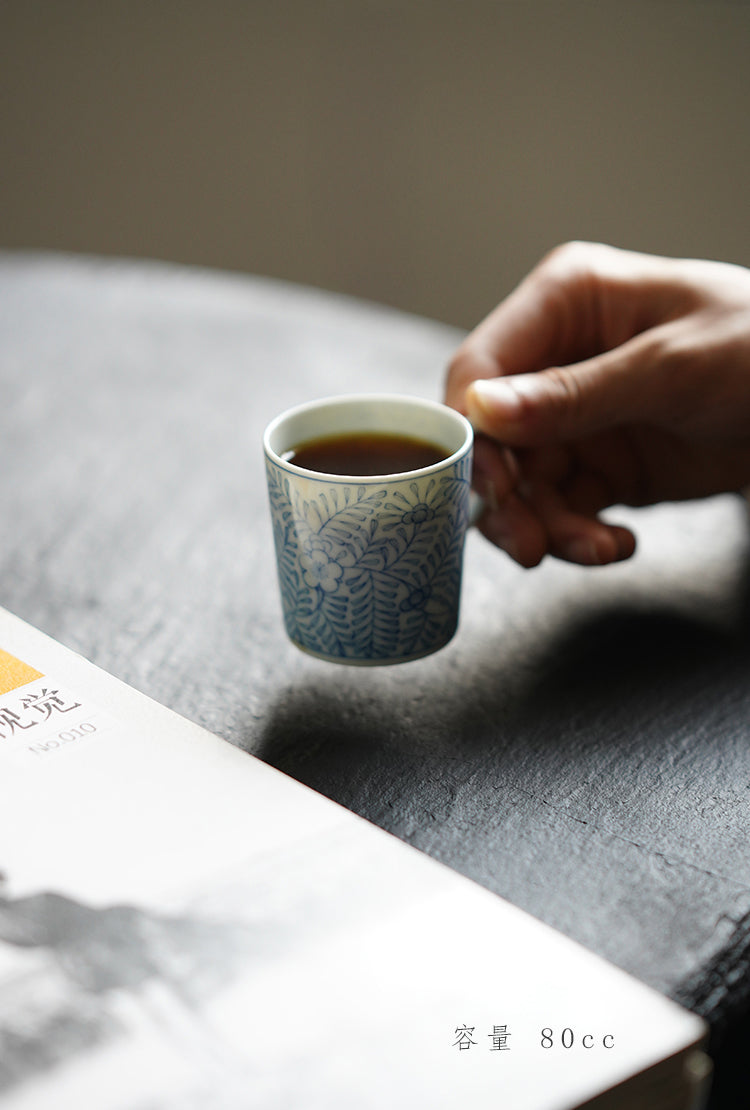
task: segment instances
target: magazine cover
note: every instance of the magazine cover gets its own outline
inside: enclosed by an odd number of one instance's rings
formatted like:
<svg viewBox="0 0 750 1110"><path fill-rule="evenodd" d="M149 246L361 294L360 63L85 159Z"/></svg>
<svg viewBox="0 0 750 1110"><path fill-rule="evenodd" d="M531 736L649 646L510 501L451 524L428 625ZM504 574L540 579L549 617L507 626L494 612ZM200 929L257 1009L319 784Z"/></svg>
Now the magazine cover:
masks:
<svg viewBox="0 0 750 1110"><path fill-rule="evenodd" d="M515 908L294 781L142 696L6 613L0 613L0 1104L3 1110L42 1110L66 1105L91 1110L221 1110L298 1108L512 1106L517 1110L562 1110L587 1104L615 1107L638 1092L639 1106L697 1106L704 1028L698 1019Z"/></svg>

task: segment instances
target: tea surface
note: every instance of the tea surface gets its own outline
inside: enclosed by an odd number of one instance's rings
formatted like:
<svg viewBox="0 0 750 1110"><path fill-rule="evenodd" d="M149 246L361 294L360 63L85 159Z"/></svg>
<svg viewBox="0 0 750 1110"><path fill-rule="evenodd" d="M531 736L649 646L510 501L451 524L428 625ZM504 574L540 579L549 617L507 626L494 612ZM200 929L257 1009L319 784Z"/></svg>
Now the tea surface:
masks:
<svg viewBox="0 0 750 1110"><path fill-rule="evenodd" d="M444 448L425 440L398 434L376 433L349 433L316 439L301 444L284 454L284 458L303 468L317 472L338 475L365 476L385 475L420 469L444 460L451 453Z"/></svg>

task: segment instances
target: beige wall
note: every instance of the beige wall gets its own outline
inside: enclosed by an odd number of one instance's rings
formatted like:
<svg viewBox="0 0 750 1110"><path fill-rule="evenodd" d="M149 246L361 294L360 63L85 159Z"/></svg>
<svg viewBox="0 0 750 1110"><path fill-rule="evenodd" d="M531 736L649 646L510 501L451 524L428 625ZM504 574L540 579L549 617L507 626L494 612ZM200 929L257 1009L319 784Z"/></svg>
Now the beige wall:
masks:
<svg viewBox="0 0 750 1110"><path fill-rule="evenodd" d="M489 2L485 0L279 0L147 2L1 0L0 10L0 246L45 247L158 257L267 274L350 292L470 327L550 245L571 237L596 238L662 253L708 255L750 264L750 4L713 2Z"/></svg>

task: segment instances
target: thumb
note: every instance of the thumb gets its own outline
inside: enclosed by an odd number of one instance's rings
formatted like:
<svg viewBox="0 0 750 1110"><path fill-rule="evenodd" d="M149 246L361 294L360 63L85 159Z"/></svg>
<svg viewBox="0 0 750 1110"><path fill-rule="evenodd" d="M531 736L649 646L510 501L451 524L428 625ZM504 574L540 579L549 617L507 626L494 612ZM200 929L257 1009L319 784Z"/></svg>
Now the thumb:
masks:
<svg viewBox="0 0 750 1110"><path fill-rule="evenodd" d="M543 370L537 372L476 380L467 388L465 399L467 415L476 429L510 446L536 446L552 442L569 440L647 415L656 417L660 399L655 395L653 375L650 369L655 362L646 355L643 342L631 341L621 347L577 364Z"/></svg>

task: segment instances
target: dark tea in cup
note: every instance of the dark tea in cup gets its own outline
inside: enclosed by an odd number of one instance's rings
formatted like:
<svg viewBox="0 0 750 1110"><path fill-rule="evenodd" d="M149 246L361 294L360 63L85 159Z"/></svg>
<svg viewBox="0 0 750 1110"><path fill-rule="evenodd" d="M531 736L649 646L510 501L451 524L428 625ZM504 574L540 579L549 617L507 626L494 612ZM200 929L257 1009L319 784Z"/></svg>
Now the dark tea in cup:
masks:
<svg viewBox="0 0 750 1110"><path fill-rule="evenodd" d="M320 473L354 477L396 474L419 470L443 461L450 453L444 448L427 440L400 434L373 432L356 432L326 436L305 442L284 453L283 459L305 469Z"/></svg>

